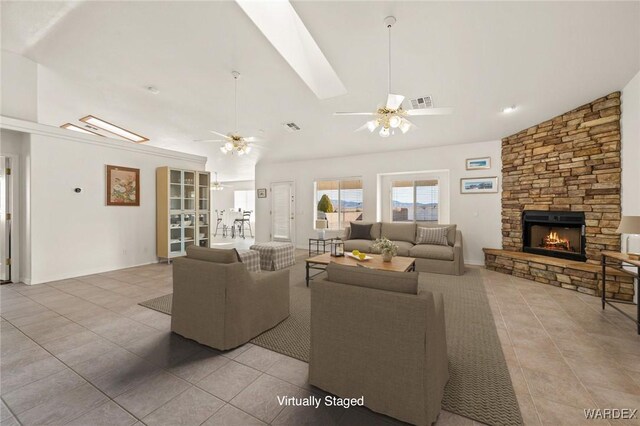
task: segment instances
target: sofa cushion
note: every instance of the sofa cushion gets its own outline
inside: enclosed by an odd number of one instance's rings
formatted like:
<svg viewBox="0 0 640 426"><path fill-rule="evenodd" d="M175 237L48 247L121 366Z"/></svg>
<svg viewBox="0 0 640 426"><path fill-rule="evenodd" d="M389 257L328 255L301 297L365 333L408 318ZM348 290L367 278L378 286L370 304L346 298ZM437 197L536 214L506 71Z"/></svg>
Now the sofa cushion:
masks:
<svg viewBox="0 0 640 426"><path fill-rule="evenodd" d="M366 268L359 268L351 266L339 265L335 263L330 263L326 269L328 280L335 283L340 283L369 288L411 294L417 294L418 288L418 272L398 272L384 271Z"/></svg>
<svg viewBox="0 0 640 426"><path fill-rule="evenodd" d="M418 227L417 229L416 244L427 244L444 245L448 245L447 234L448 232L448 228L432 227Z"/></svg>
<svg viewBox="0 0 640 426"><path fill-rule="evenodd" d="M403 241L391 241L398 246L397 255L402 256L410 256L410 251L414 246L414 244L409 242Z"/></svg>
<svg viewBox="0 0 640 426"><path fill-rule="evenodd" d="M450 261L454 260L454 250L452 246L445 245L417 244L409 251L409 255L412 257L429 259Z"/></svg>
<svg viewBox="0 0 640 426"><path fill-rule="evenodd" d="M419 222L418 225L419 227L432 228L447 228L447 241L450 246L454 246L456 238L456 230L457 224L439 224L424 222Z"/></svg>
<svg viewBox="0 0 640 426"><path fill-rule="evenodd" d="M352 221L350 225L351 229L349 239L371 240L371 231L373 224L360 224Z"/></svg>
<svg viewBox="0 0 640 426"><path fill-rule="evenodd" d="M416 233L416 223L386 223L382 223L382 229L381 236L393 241L404 241L412 243L415 241Z"/></svg>
<svg viewBox="0 0 640 426"><path fill-rule="evenodd" d="M345 251L349 252L354 250L358 250L365 253L372 253L371 249L372 241L370 240L346 240L344 243L344 247Z"/></svg>
<svg viewBox="0 0 640 426"><path fill-rule="evenodd" d="M224 264L235 263L240 261L239 255L236 249L220 249L201 247L193 245L186 248L187 257L193 259L218 263L226 263Z"/></svg>
<svg viewBox="0 0 640 426"><path fill-rule="evenodd" d="M366 225L371 224L372 226L370 232L370 239L373 240L380 238L381 223L379 222L366 222L358 221L357 224L362 224ZM351 238L350 236L351 234L351 228L352 227L349 226L345 227L345 232L343 238L345 241Z"/></svg>

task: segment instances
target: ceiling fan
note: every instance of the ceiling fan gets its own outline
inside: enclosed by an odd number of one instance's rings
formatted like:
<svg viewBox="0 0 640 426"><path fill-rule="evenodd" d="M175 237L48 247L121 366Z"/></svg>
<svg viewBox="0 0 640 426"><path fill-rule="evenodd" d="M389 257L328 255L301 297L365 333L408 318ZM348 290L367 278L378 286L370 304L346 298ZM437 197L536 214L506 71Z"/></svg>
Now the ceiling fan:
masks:
<svg viewBox="0 0 640 426"><path fill-rule="evenodd" d="M386 105L378 108L375 112L335 112L334 115L359 115L374 116L375 118L369 121L356 131L367 129L372 132L380 127L379 133L381 137L387 137L395 133L395 129L399 129L403 133L405 133L415 126L407 117L425 115L445 115L453 113L453 108L447 107L436 108L432 107L421 109L415 109L403 110L402 103L405 98L404 95L392 94L390 89L391 79L391 28L397 22L394 16L389 16L384 19L385 26L388 28L389 40L388 84L388 93Z"/></svg>
<svg viewBox="0 0 640 426"><path fill-rule="evenodd" d="M224 185L223 185L218 181L217 172L214 172L215 177L214 181L211 182L211 189L215 191L219 191L224 189L224 188L228 186Z"/></svg>
<svg viewBox="0 0 640 426"><path fill-rule="evenodd" d="M260 139L256 137L244 137L239 134L237 130L238 117L237 112L237 81L240 76L240 73L236 71L232 71L232 75L235 83L234 93L235 99L234 98L235 106L235 130L225 135L225 134L216 131L210 130L210 132L223 139L216 139L194 140L197 142L224 142L220 149L224 154L228 153L242 155L249 154L252 149L252 143L258 142Z"/></svg>

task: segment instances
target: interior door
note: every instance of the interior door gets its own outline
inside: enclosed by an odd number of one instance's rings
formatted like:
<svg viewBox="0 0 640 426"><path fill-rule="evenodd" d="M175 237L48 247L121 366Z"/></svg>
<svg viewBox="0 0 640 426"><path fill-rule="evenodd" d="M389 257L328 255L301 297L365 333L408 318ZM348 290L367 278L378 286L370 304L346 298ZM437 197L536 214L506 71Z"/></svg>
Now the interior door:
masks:
<svg viewBox="0 0 640 426"><path fill-rule="evenodd" d="M271 239L274 241L284 241L293 242L294 238L295 202L294 186L293 182L280 182L271 184L272 202L271 214L272 218Z"/></svg>
<svg viewBox="0 0 640 426"><path fill-rule="evenodd" d="M11 282L11 266L10 262L11 256L11 198L10 193L11 189L10 174L11 166L9 157L0 157L0 238L1 242L0 259L0 283Z"/></svg>

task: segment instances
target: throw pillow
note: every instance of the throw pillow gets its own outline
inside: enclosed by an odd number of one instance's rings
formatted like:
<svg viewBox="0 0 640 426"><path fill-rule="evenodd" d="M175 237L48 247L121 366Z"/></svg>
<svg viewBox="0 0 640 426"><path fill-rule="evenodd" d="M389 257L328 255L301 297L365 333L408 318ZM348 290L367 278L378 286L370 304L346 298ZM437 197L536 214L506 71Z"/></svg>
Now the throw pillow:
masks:
<svg viewBox="0 0 640 426"><path fill-rule="evenodd" d="M371 240L371 232L372 224L358 224L352 221L350 225L351 226L351 230L350 234L349 239L360 239Z"/></svg>
<svg viewBox="0 0 640 426"><path fill-rule="evenodd" d="M445 228L430 228L418 227L416 244L418 244L448 245L447 234L449 229Z"/></svg>

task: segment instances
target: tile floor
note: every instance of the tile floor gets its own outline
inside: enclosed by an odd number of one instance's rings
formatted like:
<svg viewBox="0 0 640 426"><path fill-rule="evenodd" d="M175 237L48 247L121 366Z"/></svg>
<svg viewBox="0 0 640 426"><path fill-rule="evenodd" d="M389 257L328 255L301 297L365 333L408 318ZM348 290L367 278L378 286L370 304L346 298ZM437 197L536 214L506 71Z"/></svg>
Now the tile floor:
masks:
<svg viewBox="0 0 640 426"><path fill-rule="evenodd" d="M307 384L307 364L250 344L224 354L169 333L170 317L137 305L141 301L171 292L171 267L163 263L32 286L13 284L0 287L1 329L0 361L1 387L0 424L5 425L71 424L76 425L250 425L339 424L348 425L397 424L394 420L360 408L345 410L282 407L277 404L275 395L302 396L321 392ZM584 420L583 408L640 408L640 339L635 333L632 323L610 308L603 313L596 298L480 269L526 424L607 424ZM439 425L471 425L475 422L444 411L438 421ZM640 424L638 420L622 424Z"/></svg>

